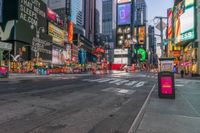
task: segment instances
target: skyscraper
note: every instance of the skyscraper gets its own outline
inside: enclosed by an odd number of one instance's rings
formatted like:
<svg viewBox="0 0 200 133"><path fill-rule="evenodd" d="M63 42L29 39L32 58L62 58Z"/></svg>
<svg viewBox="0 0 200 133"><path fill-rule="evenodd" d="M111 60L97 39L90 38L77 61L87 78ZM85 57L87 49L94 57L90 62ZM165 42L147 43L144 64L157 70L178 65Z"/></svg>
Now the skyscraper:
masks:
<svg viewBox="0 0 200 133"><path fill-rule="evenodd" d="M93 43L94 43L95 31L95 14L96 0L83 0L83 11L84 11L83 15L84 21L83 25L85 29L85 34L86 38L87 38Z"/></svg>
<svg viewBox="0 0 200 133"><path fill-rule="evenodd" d="M83 26L83 22L82 13L83 15L82 10L83 12L82 6L83 8L82 3L83 5L82 0L71 0L71 19L73 23L77 25L82 27Z"/></svg>
<svg viewBox="0 0 200 133"><path fill-rule="evenodd" d="M114 42L115 38L114 40L114 34L116 19L116 4L115 0L102 0L102 32L103 34L108 36L109 37L109 41Z"/></svg>
<svg viewBox="0 0 200 133"><path fill-rule="evenodd" d="M144 0L136 0L135 3L135 19L134 20L135 24L140 25L144 25L147 19L147 10L146 1Z"/></svg>

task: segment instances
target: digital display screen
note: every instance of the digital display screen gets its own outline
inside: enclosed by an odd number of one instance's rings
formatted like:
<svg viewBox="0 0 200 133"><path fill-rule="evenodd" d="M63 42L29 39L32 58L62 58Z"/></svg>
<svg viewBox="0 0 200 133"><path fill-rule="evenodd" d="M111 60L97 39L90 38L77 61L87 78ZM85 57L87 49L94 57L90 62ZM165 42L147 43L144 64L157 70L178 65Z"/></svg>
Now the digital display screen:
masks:
<svg viewBox="0 0 200 133"><path fill-rule="evenodd" d="M131 23L131 4L130 3L126 4L118 5L118 25L126 25Z"/></svg>
<svg viewBox="0 0 200 133"><path fill-rule="evenodd" d="M172 77L168 76L163 76L165 77L161 77L161 93L164 94L172 94L173 92L173 86Z"/></svg>
<svg viewBox="0 0 200 133"><path fill-rule="evenodd" d="M194 0L184 0L180 2L174 7L174 18L175 36L175 42L176 44L181 42L191 40L195 38L195 11L194 4L195 4Z"/></svg>

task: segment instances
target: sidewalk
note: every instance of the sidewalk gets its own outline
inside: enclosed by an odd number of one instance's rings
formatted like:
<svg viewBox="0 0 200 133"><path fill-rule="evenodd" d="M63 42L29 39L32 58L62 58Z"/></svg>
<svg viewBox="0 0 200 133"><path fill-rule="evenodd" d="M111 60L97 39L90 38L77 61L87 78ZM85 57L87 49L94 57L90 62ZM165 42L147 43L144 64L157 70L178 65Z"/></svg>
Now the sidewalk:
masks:
<svg viewBox="0 0 200 133"><path fill-rule="evenodd" d="M200 81L196 80L178 79L176 81L177 88L176 86L176 98L175 100L167 99L159 99L158 96L157 87L156 89L151 96L149 103L146 108L144 115L138 128L136 133L200 133L200 88L199 90Z"/></svg>

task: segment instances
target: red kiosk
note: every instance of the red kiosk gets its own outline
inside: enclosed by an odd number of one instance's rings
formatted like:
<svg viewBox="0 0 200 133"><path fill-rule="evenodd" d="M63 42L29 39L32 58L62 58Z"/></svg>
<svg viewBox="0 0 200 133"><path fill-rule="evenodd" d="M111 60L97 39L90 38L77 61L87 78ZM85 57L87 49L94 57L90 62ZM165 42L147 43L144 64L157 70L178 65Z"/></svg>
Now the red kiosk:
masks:
<svg viewBox="0 0 200 133"><path fill-rule="evenodd" d="M173 69L174 63L174 58L160 58L159 61L159 65L160 71L158 75L158 94L159 98L166 98L175 99L175 94L174 77Z"/></svg>

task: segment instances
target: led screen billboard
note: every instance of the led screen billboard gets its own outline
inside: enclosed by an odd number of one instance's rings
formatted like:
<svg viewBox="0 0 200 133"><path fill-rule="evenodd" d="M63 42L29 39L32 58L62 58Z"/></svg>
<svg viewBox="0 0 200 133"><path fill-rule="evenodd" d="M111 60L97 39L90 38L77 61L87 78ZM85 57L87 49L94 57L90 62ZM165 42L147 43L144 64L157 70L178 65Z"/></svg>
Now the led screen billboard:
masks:
<svg viewBox="0 0 200 133"><path fill-rule="evenodd" d="M121 4L119 3L124 3L131 2L131 0L117 0L117 3Z"/></svg>
<svg viewBox="0 0 200 133"><path fill-rule="evenodd" d="M194 4L195 4L194 0L184 0L180 2L174 7L174 27L175 31L174 34L175 42L176 44L181 42L191 40L195 38L195 11Z"/></svg>
<svg viewBox="0 0 200 133"><path fill-rule="evenodd" d="M131 5L129 2L128 4L124 4L118 5L118 25L126 25L131 23Z"/></svg>
<svg viewBox="0 0 200 133"><path fill-rule="evenodd" d="M65 31L57 27L51 23L49 23L48 30L48 34L53 37L53 43L64 46L65 32Z"/></svg>
<svg viewBox="0 0 200 133"><path fill-rule="evenodd" d="M145 26L140 26L138 30L139 38L138 37L138 42L139 44L144 45L145 43L146 34L146 30Z"/></svg>

